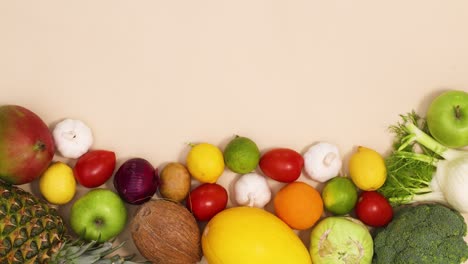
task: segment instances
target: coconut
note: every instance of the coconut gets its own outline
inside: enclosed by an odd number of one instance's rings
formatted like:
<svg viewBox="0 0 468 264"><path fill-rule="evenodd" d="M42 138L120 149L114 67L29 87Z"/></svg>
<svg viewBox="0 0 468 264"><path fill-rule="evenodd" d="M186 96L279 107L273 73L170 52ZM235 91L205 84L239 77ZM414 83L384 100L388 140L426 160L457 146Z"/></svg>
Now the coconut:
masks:
<svg viewBox="0 0 468 264"><path fill-rule="evenodd" d="M166 264L191 263L197 263L201 258L200 230L194 216L182 205L173 201L162 199L155 199L141 205L131 223L130 227L132 238L141 255L153 263Z"/></svg>

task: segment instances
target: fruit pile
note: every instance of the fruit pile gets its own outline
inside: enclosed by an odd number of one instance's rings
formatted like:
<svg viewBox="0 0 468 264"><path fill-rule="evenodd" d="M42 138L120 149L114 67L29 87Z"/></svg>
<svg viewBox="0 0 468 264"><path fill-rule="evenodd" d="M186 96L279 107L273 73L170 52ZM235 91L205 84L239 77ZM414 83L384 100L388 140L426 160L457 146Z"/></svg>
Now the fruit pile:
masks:
<svg viewBox="0 0 468 264"><path fill-rule="evenodd" d="M202 258L209 263L371 263L381 253L374 250L374 230L385 229L392 221L400 206L417 202L437 202L454 208L463 214L468 212L465 205L468 198L462 187L468 187L468 180L457 179L458 192L447 177L468 176L468 154L462 149L468 145L468 93L461 91L447 91L436 97L427 111L425 121L414 113L402 117L405 123L392 127L397 136L392 154L385 157L370 147L360 146L353 152L345 170L339 148L330 142L318 142L309 147L304 153L285 147L270 149L262 152L253 139L241 135L233 137L223 150L210 142L192 143L184 162L172 161L159 169L143 158L132 158L117 166L115 153L109 150L93 149L93 135L91 129L80 120L64 119L51 130L36 114L24 107L15 105L0 106L0 263L132 263L133 256L119 256L114 253L122 244L114 246L112 242L127 227L130 231L135 245L141 255L152 263L198 263ZM72 203L69 219L72 233L68 231L56 207L73 202L78 184L88 189L87 193ZM229 189L217 182L226 169L239 175ZM40 195L36 196L16 186L30 183L38 181ZM56 154L74 161L73 165L53 160ZM310 239L306 244L298 235L298 231L305 232ZM439 189L429 189L435 171L434 180L440 183ZM136 215L128 215L127 206L136 206ZM116 191L103 187L109 180L113 183ZM459 263L468 257L468 250L459 255ZM429 178L423 181L419 176L425 169ZM304 174L314 185L299 179ZM280 184L279 190L271 189L271 183ZM439 167L440 163L444 165L443 173ZM228 205L229 197L235 204ZM415 193L424 188L424 193Z"/></svg>

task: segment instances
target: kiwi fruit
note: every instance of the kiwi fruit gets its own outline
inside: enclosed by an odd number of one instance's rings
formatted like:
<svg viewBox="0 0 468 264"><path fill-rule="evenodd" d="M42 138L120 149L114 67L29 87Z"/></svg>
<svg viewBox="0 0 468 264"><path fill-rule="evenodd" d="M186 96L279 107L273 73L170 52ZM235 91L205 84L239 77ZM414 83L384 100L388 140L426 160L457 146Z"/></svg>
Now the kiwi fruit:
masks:
<svg viewBox="0 0 468 264"><path fill-rule="evenodd" d="M178 202L182 202L186 197L190 191L191 183L191 176L187 168L183 164L176 162L171 162L166 165L163 169L160 174L160 181L159 192L162 197L168 199Z"/></svg>

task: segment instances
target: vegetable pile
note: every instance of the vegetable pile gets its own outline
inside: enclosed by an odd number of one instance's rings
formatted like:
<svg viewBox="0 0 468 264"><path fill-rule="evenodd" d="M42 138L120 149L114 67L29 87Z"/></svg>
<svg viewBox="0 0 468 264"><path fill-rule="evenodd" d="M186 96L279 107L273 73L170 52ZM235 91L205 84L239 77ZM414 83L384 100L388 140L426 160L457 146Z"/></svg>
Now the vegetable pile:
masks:
<svg viewBox="0 0 468 264"><path fill-rule="evenodd" d="M402 121L389 127L394 136L394 145L389 155L384 156L371 147L358 145L351 155L346 169L339 147L330 142L317 141L303 153L285 146L262 150L251 138L235 135L223 149L209 142L189 143L187 155L183 159L172 161L158 167L153 162L142 157L132 157L123 161L116 171L117 159L114 150L95 149L91 129L80 120L63 119L51 132L40 118L28 109L18 106L0 106L0 186L0 190L15 190L14 198L6 191L0 194L0 263L48 263L52 254L55 263L72 262L90 254L94 257L88 263L131 263L132 257L108 256L120 247L112 248L112 243L126 228L130 229L133 242L141 256L152 263L185 263L234 264L243 263L268 264L283 263L306 264L336 263L340 264L381 263L461 263L468 259L468 244L464 241L468 228L461 213L468 213L468 92L452 90L444 92L435 98L425 113L410 112L401 116ZM29 232L31 223L48 222L46 214L34 213L32 218L26 213L41 208L53 211L51 204L61 206L71 202L69 224L73 232L65 234L65 228ZM38 179L40 183L40 197L34 197L34 203L27 203L32 195L12 185L31 183ZM52 250L45 245L36 251L38 241L45 235L53 237L59 235ZM219 180L227 169L237 175L228 187ZM52 161L52 155L56 153L71 160L68 164ZM88 190L82 197L74 197L78 185ZM54 222L61 227L63 220L59 217ZM135 209L133 216L128 209Z"/></svg>

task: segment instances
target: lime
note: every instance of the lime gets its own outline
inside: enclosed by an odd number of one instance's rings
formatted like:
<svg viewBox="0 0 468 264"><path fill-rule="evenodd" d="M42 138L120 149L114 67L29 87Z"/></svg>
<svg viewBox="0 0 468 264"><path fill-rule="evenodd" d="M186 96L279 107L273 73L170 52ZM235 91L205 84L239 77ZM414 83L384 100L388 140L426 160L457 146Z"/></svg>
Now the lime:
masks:
<svg viewBox="0 0 468 264"><path fill-rule="evenodd" d="M70 166L62 162L55 162L47 168L45 172L41 176L39 180L39 188L41 193L47 201L53 204L62 205L67 203L72 200L76 192L76 182L74 176L73 171Z"/></svg>
<svg viewBox="0 0 468 264"><path fill-rule="evenodd" d="M371 191L376 190L381 187L384 183L387 175L385 163L383 157L379 153L372 149L363 146L359 146L356 152L351 155L349 162L349 173L351 178L356 186L360 189L366 191Z"/></svg>
<svg viewBox="0 0 468 264"><path fill-rule="evenodd" d="M332 213L336 215L343 215L349 213L354 207L357 201L358 196L356 187L350 178L343 177L336 177L326 182L321 194L324 203L325 209Z"/></svg>
<svg viewBox="0 0 468 264"><path fill-rule="evenodd" d="M254 170L257 166L259 162L260 156L260 152L255 142L250 139L246 137L237 136L231 140L225 148L224 153L224 160L227 167L234 172L242 174L248 173Z"/></svg>
<svg viewBox="0 0 468 264"><path fill-rule="evenodd" d="M222 174L224 170L224 163L223 154L218 147L208 143L198 143L200 144L193 145L187 156L186 161L187 168L192 176L197 180L203 183L215 183Z"/></svg>

